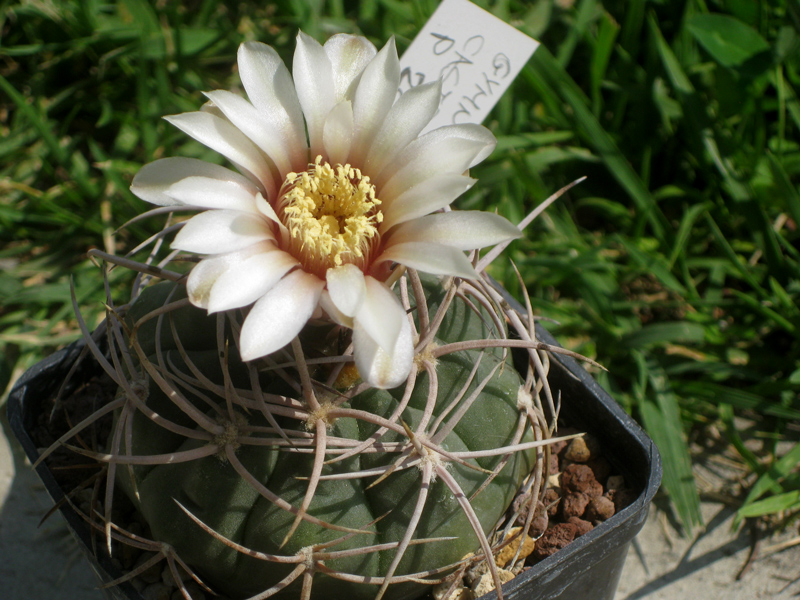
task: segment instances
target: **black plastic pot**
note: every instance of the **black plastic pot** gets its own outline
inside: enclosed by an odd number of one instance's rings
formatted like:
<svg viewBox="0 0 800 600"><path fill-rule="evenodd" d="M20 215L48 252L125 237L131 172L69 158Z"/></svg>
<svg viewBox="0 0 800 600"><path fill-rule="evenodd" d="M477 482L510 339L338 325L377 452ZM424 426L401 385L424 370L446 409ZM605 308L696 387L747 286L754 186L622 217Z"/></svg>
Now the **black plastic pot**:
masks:
<svg viewBox="0 0 800 600"><path fill-rule="evenodd" d="M575 360L561 355L553 355L550 372L550 384L554 393L561 393L562 415L572 426L591 433L601 442L605 455L638 496L632 504L552 556L539 563L503 586L504 596L509 600L611 600L614 596L630 544L643 525L651 502L659 486L662 473L660 457L655 445L643 431ZM55 396L68 372L79 356L83 344L76 343L35 365L17 382L8 399L8 415L12 429L32 463L40 454L30 436L43 403ZM102 551L94 554L88 526L67 503L61 503L60 510L99 578L106 584L121 575ZM42 463L36 470L55 504L63 501L64 493L47 467ZM70 383L73 389L99 372L99 367L91 358L82 362ZM128 583L106 590L114 600L142 600L142 596ZM541 340L550 344L556 343L546 331L540 331ZM496 597L493 593L481 598L487 600Z"/></svg>

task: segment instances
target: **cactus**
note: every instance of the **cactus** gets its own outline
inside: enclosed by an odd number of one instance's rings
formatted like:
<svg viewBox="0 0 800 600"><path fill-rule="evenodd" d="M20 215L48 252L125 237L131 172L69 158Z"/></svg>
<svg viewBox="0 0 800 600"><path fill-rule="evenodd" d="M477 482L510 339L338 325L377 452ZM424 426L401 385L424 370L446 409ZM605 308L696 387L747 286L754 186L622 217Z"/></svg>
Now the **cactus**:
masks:
<svg viewBox="0 0 800 600"><path fill-rule="evenodd" d="M131 304L115 307L110 296L107 322L94 336L83 327L87 345L119 388L118 396L60 438L62 444L106 415L114 415L110 434L101 451L75 449L107 465L102 515L86 515L104 533L109 553L119 541L157 554L122 580L165 558L176 583L187 573L204 587L231 598L414 598L436 583L453 588L466 569L485 559L499 596L501 579L492 554L513 541L509 533L526 498L525 536L545 486L544 468L557 410L546 380L549 348L536 341L533 315L515 311L489 283L483 270L522 229L496 215L448 210L449 202L474 182L462 174L494 148L494 136L478 125L453 125L416 138L439 103L440 83L421 85L393 105L399 71L392 41L379 52L364 37L336 36L323 46L300 34L294 63L302 68L295 97L287 71L271 48L250 42L239 49L240 74L255 106L227 92L210 92L205 111L170 117L170 121L231 159L243 174L191 159L161 159L141 169L131 189L142 198L168 208L208 208L182 225L171 246L202 257L187 274L166 270L176 253L156 259L169 227L148 242L156 244L145 263L94 252L98 257L139 270ZM112 507L121 489L150 528L147 537L126 531L124 523L112 523ZM375 180L345 160L362 163L376 174ZM495 245L484 257L462 251ZM192 600L188 585L177 583L185 599ZM98 335L106 338L108 353L99 350Z"/></svg>
<svg viewBox="0 0 800 600"><path fill-rule="evenodd" d="M424 586L416 580L446 576L463 557L480 550L536 464L535 429L542 438L540 423L528 417L530 391L511 363L509 350L490 345L509 338L495 302L485 292L470 298L451 280L449 292L432 277L406 292L411 314L428 313L418 334L428 340L425 352L419 353L407 385L385 391L353 382L342 327L310 323L293 348L294 356L272 356L256 369L238 359L232 316L207 316L184 300L185 290L167 282L147 288L135 301L123 321L137 365L129 378L147 388L145 405L159 417L136 408L117 410L115 434L120 440L130 431L131 446L116 452L115 463L136 465L116 468L116 480L144 516L156 540L166 542L213 589L233 598L248 598L313 574L312 597L374 598L379 590L388 598L415 597ZM459 350L459 343L486 340L490 346ZM428 310L420 311L414 290L420 294Z"/></svg>

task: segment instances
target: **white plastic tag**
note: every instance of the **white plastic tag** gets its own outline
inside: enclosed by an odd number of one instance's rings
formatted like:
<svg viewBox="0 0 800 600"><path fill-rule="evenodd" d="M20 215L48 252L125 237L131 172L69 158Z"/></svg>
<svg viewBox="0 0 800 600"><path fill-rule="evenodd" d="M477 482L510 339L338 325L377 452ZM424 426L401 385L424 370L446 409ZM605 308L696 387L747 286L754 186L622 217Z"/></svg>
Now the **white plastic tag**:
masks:
<svg viewBox="0 0 800 600"><path fill-rule="evenodd" d="M423 83L442 79L442 99L437 113L424 131L428 131L444 125L459 123L481 123L537 48L540 43L467 0L443 0L409 47L400 60L401 72L400 93Z"/></svg>

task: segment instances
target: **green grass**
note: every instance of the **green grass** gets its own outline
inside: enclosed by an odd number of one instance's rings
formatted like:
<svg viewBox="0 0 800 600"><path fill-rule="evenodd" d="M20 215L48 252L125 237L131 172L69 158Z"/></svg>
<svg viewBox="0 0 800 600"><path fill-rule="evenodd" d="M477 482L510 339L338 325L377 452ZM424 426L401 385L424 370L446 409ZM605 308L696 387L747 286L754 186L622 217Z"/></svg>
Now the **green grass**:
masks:
<svg viewBox="0 0 800 600"><path fill-rule="evenodd" d="M720 429L756 480L741 502L740 518L777 515L786 521L800 514L800 417L800 188L800 2L596 0L570 2L499 0L477 2L544 43L486 122L500 140L497 152L474 172L481 182L460 201L461 208L496 209L515 221L558 188L585 174L589 178L540 217L506 255L518 265L538 313L558 321L552 328L562 342L608 367L598 378L655 438L665 460L664 487L687 530L701 522L688 442L712 427ZM220 159L167 125L160 116L198 108L203 90L238 87L233 68L238 43L253 38L273 45L290 59L298 27L322 40L333 32L361 32L380 44L393 33L402 52L437 5L431 0L230 2L80 1L0 1L0 330L0 391L24 368L78 335L67 290L73 276L80 304L90 324L102 317L103 288L98 269L85 256L90 247L124 251L160 226L149 221L115 234L116 227L147 208L126 189L139 166L160 156L179 155ZM751 452L734 420L739 415L751 420L763 451ZM508 259L498 261L494 273L516 295L520 290ZM115 270L111 290L122 299L130 276Z"/></svg>

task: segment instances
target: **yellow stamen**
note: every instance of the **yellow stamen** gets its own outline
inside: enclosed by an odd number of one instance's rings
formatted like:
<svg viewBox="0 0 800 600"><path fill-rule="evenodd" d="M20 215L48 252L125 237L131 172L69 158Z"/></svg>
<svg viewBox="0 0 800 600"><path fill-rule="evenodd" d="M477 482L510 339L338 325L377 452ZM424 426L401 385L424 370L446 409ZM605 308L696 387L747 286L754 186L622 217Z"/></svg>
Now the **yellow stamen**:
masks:
<svg viewBox="0 0 800 600"><path fill-rule="evenodd" d="M348 164L332 166L318 155L313 165L304 173L289 173L284 181L280 203L284 223L290 234L289 249L308 270L322 276L328 268L348 263L364 267L368 264L369 254L379 235L378 226L384 218L378 207L381 202L376 196L375 188L361 171Z"/></svg>

